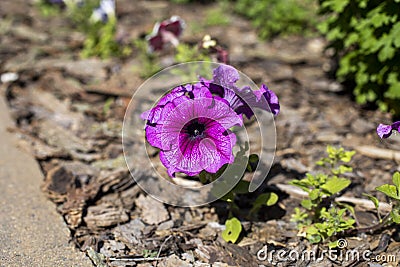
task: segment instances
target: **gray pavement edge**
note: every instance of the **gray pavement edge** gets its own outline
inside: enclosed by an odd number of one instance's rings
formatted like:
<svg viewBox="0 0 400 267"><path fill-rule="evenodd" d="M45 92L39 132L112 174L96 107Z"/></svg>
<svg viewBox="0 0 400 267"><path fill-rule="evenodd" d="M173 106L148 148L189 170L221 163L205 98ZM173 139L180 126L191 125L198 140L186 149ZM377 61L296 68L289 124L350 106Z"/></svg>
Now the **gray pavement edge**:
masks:
<svg viewBox="0 0 400 267"><path fill-rule="evenodd" d="M4 96L4 87L0 85L0 266L52 266L94 266L88 258L69 243L69 231L62 218L56 211L55 205L48 200L40 190L40 186L43 180L43 175L36 160L30 155L17 147L17 139L7 131L7 127L14 127Z"/></svg>

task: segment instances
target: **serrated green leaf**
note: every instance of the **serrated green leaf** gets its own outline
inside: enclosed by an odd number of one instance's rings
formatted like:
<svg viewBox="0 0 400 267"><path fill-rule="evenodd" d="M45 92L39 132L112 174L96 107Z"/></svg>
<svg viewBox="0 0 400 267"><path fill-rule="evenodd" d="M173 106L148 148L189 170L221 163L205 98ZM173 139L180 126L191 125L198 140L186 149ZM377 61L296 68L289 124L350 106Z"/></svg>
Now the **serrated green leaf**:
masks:
<svg viewBox="0 0 400 267"><path fill-rule="evenodd" d="M392 179L395 186L397 187L399 193L400 191L400 172L396 172L395 174L394 172Z"/></svg>
<svg viewBox="0 0 400 267"><path fill-rule="evenodd" d="M323 185L320 187L330 193L332 195L337 193L348 187L351 183L352 182L348 179L344 178L339 178L335 176L330 179Z"/></svg>
<svg viewBox="0 0 400 267"><path fill-rule="evenodd" d="M399 198L396 186L387 184L385 184L376 188L376 190L381 192L390 197L397 200L400 200L400 196Z"/></svg>
<svg viewBox="0 0 400 267"><path fill-rule="evenodd" d="M233 218L229 219L225 222L225 226L226 228L221 234L222 237L226 242L230 242L235 243L238 239L242 230L242 226L240 222L236 217L231 217Z"/></svg>

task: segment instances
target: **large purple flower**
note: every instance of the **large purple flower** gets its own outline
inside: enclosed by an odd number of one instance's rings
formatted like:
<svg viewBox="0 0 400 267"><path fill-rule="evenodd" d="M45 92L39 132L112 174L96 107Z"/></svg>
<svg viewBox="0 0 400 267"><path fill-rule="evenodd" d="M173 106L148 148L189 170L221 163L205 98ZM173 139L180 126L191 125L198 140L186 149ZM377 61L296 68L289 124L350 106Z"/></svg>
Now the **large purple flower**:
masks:
<svg viewBox="0 0 400 267"><path fill-rule="evenodd" d="M392 125L379 124L377 128L377 132L378 136L382 139L382 138L386 138L390 137L393 132L393 130L397 130L395 131L400 132L400 121L397 121L391 124Z"/></svg>
<svg viewBox="0 0 400 267"><path fill-rule="evenodd" d="M213 71L213 80L209 81L204 79L197 83L176 87L160 99L156 106L142 114L141 118L146 121L146 137L149 144L160 149L160 160L167 169L169 175L174 178L176 171L192 176L199 174L203 170L215 174L223 165L234 161L232 150L236 142L236 135L230 131L230 127L243 125L243 113L249 118L253 115L253 108L258 108L269 111L275 115L279 113L279 103L276 95L264 85L258 90L254 91L250 87L238 88L235 84L239 79L239 74L232 66L222 65Z"/></svg>
<svg viewBox="0 0 400 267"><path fill-rule="evenodd" d="M205 170L211 173L217 172L224 164L233 163L234 159L232 152L233 147L236 142L236 136L228 129L234 126L241 126L243 123L241 116L237 114L229 107L228 102L217 96L212 96L206 87L200 84L185 86L176 88L170 93L173 95L180 94L181 90L189 92L172 99L169 94L163 97L160 101L163 104L157 106L150 111L142 114L142 118L147 119L146 132L146 137L150 145L160 149L160 160L167 169L169 175L173 177L177 171L192 176L196 175Z"/></svg>

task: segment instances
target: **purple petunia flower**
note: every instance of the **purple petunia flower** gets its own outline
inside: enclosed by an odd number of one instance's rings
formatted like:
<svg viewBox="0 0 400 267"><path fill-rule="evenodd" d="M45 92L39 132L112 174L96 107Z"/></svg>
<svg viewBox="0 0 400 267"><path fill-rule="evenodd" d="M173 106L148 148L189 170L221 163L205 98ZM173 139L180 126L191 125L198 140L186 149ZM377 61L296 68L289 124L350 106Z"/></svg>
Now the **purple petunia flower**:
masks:
<svg viewBox="0 0 400 267"><path fill-rule="evenodd" d="M382 138L386 138L390 137L394 129L395 130L398 132L400 132L400 121L397 121L391 124L392 125L379 124L377 128L377 132L378 136L382 139Z"/></svg>
<svg viewBox="0 0 400 267"><path fill-rule="evenodd" d="M217 96L212 96L209 92L207 88L200 84L196 84L185 87L179 87L173 91L171 95L177 95L183 91L190 92L174 98L167 95L160 101L166 104L157 106L151 110L153 111L142 114L142 118L147 118L148 122L146 126L146 137L150 145L160 149L160 160L167 169L169 175L173 177L176 172L181 172L191 176L196 175L205 170L211 173L217 172L223 165L234 161L232 150L236 142L236 136L228 129L234 126L241 126L243 123L242 117L233 111L225 100Z"/></svg>
<svg viewBox="0 0 400 267"><path fill-rule="evenodd" d="M178 39L182 33L185 26L184 21L178 16L172 16L170 19L162 21L161 23L156 23L151 34L147 35L146 39L148 42L150 52L162 50L165 44L170 43L176 46L180 43Z"/></svg>
<svg viewBox="0 0 400 267"><path fill-rule="evenodd" d="M145 131L147 140L149 144L160 149L160 160L167 169L169 175L173 178L176 172L181 172L191 176L197 175L204 170L211 173L216 173L224 164L233 163L234 158L232 150L236 142L236 135L228 129L234 126L243 126L243 113L249 118L254 114L252 108L259 108L269 111L275 115L279 113L279 103L276 95L264 85L259 89L255 91L248 87L240 89L235 86L240 77L238 72L233 67L222 65L214 70L212 82L201 78L200 82L176 87L161 98L155 107L141 114L141 118L146 121Z"/></svg>

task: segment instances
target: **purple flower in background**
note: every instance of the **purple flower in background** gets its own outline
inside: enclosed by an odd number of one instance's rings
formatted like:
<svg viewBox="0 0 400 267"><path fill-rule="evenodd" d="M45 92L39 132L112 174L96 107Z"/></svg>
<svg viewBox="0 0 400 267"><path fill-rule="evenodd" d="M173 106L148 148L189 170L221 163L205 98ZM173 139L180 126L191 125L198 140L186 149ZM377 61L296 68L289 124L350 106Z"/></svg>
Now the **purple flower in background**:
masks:
<svg viewBox="0 0 400 267"><path fill-rule="evenodd" d="M161 23L156 23L153 29L152 33L146 36L146 40L148 41L149 48L151 52L158 51L162 50L165 44L170 43L176 46L180 43L178 39L182 33L185 26L184 21L178 16L172 16L170 19L162 21Z"/></svg>
<svg viewBox="0 0 400 267"><path fill-rule="evenodd" d="M400 132L400 121L397 121L391 124L392 125L379 124L377 128L377 132L378 136L382 139L382 138L386 138L390 137L394 129L395 130L398 132Z"/></svg>
<svg viewBox="0 0 400 267"><path fill-rule="evenodd" d="M110 18L115 17L115 1L113 0L101 0L100 5L100 6L93 11L91 18L92 21L95 22L101 21L104 23L106 23Z"/></svg>
<svg viewBox="0 0 400 267"><path fill-rule="evenodd" d="M52 4L58 4L59 5L64 4L64 0L49 0L48 2Z"/></svg>
<svg viewBox="0 0 400 267"><path fill-rule="evenodd" d="M167 169L169 175L173 177L176 172L181 172L191 176L196 175L205 170L211 173L217 172L223 165L234 161L232 150L236 142L236 136L228 129L234 126L241 126L243 122L242 118L231 109L226 101L216 96L212 96L209 92L207 88L200 84L194 84L189 93L173 98L168 95L159 101L166 104L157 106L151 110L158 110L151 115L147 111L141 118L147 118L148 122L146 126L146 138L151 145L160 149L160 160ZM189 88L179 87L170 94L175 95Z"/></svg>

